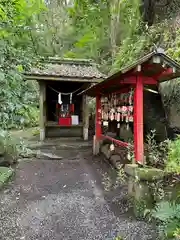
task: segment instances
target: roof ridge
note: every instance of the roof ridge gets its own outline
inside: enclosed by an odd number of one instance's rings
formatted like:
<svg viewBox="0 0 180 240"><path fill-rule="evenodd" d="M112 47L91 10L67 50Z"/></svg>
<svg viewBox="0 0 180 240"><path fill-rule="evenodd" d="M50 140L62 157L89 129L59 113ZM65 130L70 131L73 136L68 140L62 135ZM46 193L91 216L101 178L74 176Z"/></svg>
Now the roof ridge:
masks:
<svg viewBox="0 0 180 240"><path fill-rule="evenodd" d="M91 59L81 59L63 58L53 57L49 57L47 58L42 58L41 61L43 62L55 64L55 63L58 64L62 64L77 65L84 65L89 66L96 65L94 61Z"/></svg>

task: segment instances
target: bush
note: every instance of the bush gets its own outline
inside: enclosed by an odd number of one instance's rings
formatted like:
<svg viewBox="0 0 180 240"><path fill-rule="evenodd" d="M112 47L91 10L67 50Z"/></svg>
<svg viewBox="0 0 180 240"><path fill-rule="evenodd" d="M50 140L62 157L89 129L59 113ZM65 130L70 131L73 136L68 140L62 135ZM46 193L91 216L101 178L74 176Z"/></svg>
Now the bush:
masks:
<svg viewBox="0 0 180 240"><path fill-rule="evenodd" d="M168 154L167 161L165 163L165 167L167 171L177 173L179 174L180 172L180 136L179 136L173 141L169 141L168 148Z"/></svg>
<svg viewBox="0 0 180 240"><path fill-rule="evenodd" d="M151 130L151 131L147 136L147 143L146 148L147 156L146 163L150 166L164 168L165 163L167 159L168 145L169 141L168 140L158 143L157 143L155 139L156 135L156 131L155 130Z"/></svg>
<svg viewBox="0 0 180 240"><path fill-rule="evenodd" d="M178 235L179 234L180 222L180 204L179 204L176 202L175 201L171 203L167 201L163 201L159 203L158 203L156 207L152 212L152 217L153 217L160 222L159 227L160 238L161 236L162 238L163 239L169 239L174 237Z"/></svg>
<svg viewBox="0 0 180 240"><path fill-rule="evenodd" d="M10 165L16 162L19 157L28 155L30 151L25 144L22 139L18 139L14 137L13 137L6 131L1 130L0 133L0 154L2 159L3 157L3 164L1 165Z"/></svg>

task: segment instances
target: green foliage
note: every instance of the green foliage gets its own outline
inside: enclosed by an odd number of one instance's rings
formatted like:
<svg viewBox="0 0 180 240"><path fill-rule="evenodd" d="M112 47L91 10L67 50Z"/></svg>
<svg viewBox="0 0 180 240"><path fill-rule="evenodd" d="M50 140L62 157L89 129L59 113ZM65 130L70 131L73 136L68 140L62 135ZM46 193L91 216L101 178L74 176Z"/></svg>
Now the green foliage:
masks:
<svg viewBox="0 0 180 240"><path fill-rule="evenodd" d="M0 133L0 150L1 156L2 154L8 163L9 161L9 164L12 164L17 161L18 158L23 155L24 156L28 155L30 152L26 145L22 139L18 139L12 136L9 132L1 130Z"/></svg>
<svg viewBox="0 0 180 240"><path fill-rule="evenodd" d="M0 83L4 85L0 90L0 101L1 105L0 110L0 127L6 128L16 128L20 126L34 126L37 122L37 87L31 83L22 81L22 72L30 68L33 61L38 59L37 55L48 56L53 56L57 55L74 58L91 58L101 65L101 70L106 73L113 72L124 66L129 64L142 55L148 52L153 43L161 45L167 49L167 53L178 61L179 59L179 29L174 27L170 28L169 13L174 17L179 7L178 0L172 0L173 4L169 4L167 11L164 12L163 22L154 21L157 23L148 28L141 18L139 8L141 0L124 1L114 0L110 1L106 0L98 1L83 0L67 1L64 0L60 1L54 0L50 1L36 0L1 0L0 5Z"/></svg>
<svg viewBox="0 0 180 240"><path fill-rule="evenodd" d="M180 172L180 136L179 136L174 140L167 140L158 144L157 143L155 139L155 130L153 130L147 135L146 154L146 164L155 167L159 167L166 170L167 171L172 173L179 174Z"/></svg>
<svg viewBox="0 0 180 240"><path fill-rule="evenodd" d="M0 104L1 102L0 111L0 126L4 129L16 128L18 127L35 125L35 120L37 124L37 92L34 86L29 82L25 82L23 79L21 70L22 68L27 69L30 64L30 58L24 57L25 52L20 49L16 49L12 46L11 46L6 42L3 43L5 44L0 46L1 53L0 64L1 65L0 72L1 81L0 98Z"/></svg>
<svg viewBox="0 0 180 240"><path fill-rule="evenodd" d="M158 203L156 207L152 212L152 217L156 218L155 219L160 221L159 229L160 233L160 234L163 238L164 239L168 239L174 237L177 232L177 229L180 228L180 204L175 203L175 202L172 203L165 201Z"/></svg>
<svg viewBox="0 0 180 240"><path fill-rule="evenodd" d="M147 142L146 148L147 156L146 160L147 164L151 166L156 167L164 168L164 164L166 163L167 159L168 145L169 141L167 140L158 144L155 139L156 135L156 131L155 130L151 130L151 131L147 136L146 138Z"/></svg>
<svg viewBox="0 0 180 240"><path fill-rule="evenodd" d="M174 237L178 240L180 239L180 228L177 228L175 232L174 233Z"/></svg>
<svg viewBox="0 0 180 240"><path fill-rule="evenodd" d="M174 141L170 141L169 143L168 150L168 157L166 163L166 170L172 172L176 173L180 173L180 136L178 136Z"/></svg>
<svg viewBox="0 0 180 240"><path fill-rule="evenodd" d="M116 236L113 240L122 240L124 239L120 236Z"/></svg>
<svg viewBox="0 0 180 240"><path fill-rule="evenodd" d="M90 58L94 59L98 62L101 63L103 71L114 72L127 65L128 65L134 61L139 57L150 51L153 44L160 45L165 48L172 57L178 60L179 45L178 30L172 27L170 29L169 26L173 26L173 22L169 20L169 13L171 13L171 17L175 17L180 6L175 0L166 7L163 4L158 7L158 1L156 3L155 11L157 15L156 20L153 26L147 27L141 18L140 7L141 0L125 1L114 0L110 1L105 0L101 1L76 0L68 9L71 22L73 26L74 36L72 40L71 48L67 51L64 52L64 56L73 57ZM164 15L160 23L158 21L162 16L163 13Z"/></svg>
<svg viewBox="0 0 180 240"><path fill-rule="evenodd" d="M37 124L37 87L30 82L25 82L23 79L22 72L29 69L31 67L31 63L35 60L34 47L31 35L33 27L36 25L37 15L45 9L43 1L39 0L37 1L33 0L29 1L23 0L5 0L0 2L0 17L1 21L0 26L0 50L1 54L0 59L0 81L1 85L0 94L0 128L7 129L28 126L33 126Z"/></svg>

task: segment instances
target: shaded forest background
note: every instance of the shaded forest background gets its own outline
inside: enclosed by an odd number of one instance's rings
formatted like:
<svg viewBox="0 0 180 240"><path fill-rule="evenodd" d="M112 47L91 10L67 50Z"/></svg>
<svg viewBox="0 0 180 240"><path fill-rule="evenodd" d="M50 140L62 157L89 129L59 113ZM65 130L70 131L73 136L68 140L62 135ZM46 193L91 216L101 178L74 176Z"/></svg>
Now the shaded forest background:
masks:
<svg viewBox="0 0 180 240"><path fill-rule="evenodd" d="M29 81L23 81L23 71L27 70L33 65L37 65L40 57L56 56L72 58L92 58L99 66L101 71L108 74L114 72L125 65L129 64L137 58L146 53L155 46L164 48L167 54L176 60L180 62L180 2L177 0L133 0L129 1L125 0L63 0L1 0L0 5L0 83L0 125L2 129L22 128L23 127L36 126L38 121L38 88L37 83ZM179 97L180 88L178 80L173 83L168 83L161 87L164 97L166 106L171 106Z"/></svg>

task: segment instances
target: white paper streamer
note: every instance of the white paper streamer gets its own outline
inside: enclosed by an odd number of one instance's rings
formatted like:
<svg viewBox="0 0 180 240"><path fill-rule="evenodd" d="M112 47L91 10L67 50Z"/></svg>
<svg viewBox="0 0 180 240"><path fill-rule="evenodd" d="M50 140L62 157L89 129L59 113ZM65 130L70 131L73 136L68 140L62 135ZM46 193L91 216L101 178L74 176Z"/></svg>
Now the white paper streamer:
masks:
<svg viewBox="0 0 180 240"><path fill-rule="evenodd" d="M61 93L59 93L58 96L58 102L61 106L62 102L61 97Z"/></svg>

